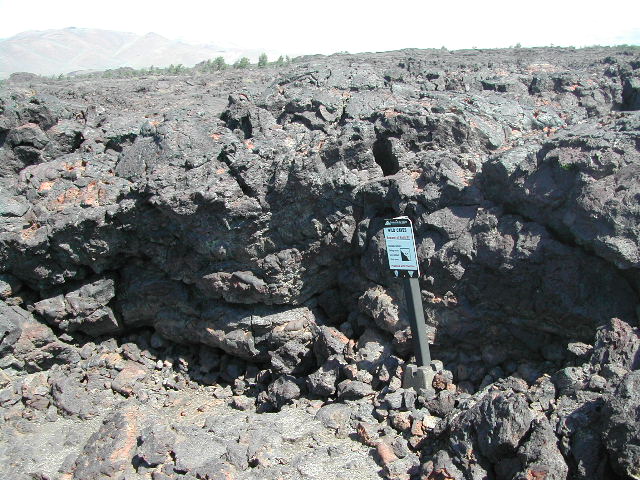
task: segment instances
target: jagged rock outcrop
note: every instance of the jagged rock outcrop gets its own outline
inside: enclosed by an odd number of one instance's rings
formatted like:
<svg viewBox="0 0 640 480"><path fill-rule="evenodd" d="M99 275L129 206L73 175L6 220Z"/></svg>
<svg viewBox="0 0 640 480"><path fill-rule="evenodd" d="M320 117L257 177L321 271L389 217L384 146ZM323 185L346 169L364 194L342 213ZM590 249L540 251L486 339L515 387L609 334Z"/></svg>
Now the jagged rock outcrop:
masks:
<svg viewBox="0 0 640 480"><path fill-rule="evenodd" d="M77 370L73 364L95 358L88 344L153 328L153 349L175 342L200 353L191 357L201 371L180 363L181 373L205 385L229 385L232 408L271 411L298 404L308 396L350 404L353 411L337 430L355 429L390 477L473 478L632 478L636 473L634 404L638 308L640 118L637 111L638 55L633 49L517 49L499 52L406 51L358 56L309 57L284 68L186 77L12 84L0 90L0 345L2 368L14 375L40 375L0 393L0 404L86 420L101 414L98 406L145 400L145 389L165 367L130 348L121 360L106 351ZM421 272L421 290L435 358L441 359L432 387L411 394L401 388L402 371L412 352L401 287L387 272L382 220L404 214L414 221ZM86 444L88 459L127 444L125 463L104 466L120 473L134 456L160 472L166 456L112 436L107 426ZM175 448L171 474L223 475L228 463L184 464ZM164 395L190 385L182 376L158 377ZM65 468L79 477L103 474L81 458ZM135 427L132 437L151 438L156 434ZM114 426L127 421L124 413L107 420Z"/></svg>

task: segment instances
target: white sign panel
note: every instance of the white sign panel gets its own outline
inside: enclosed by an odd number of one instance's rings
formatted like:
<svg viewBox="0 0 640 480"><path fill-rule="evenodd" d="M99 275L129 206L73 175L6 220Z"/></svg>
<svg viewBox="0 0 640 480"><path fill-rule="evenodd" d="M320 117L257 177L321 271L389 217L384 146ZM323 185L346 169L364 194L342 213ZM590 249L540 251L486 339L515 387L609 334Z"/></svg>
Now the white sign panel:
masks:
<svg viewBox="0 0 640 480"><path fill-rule="evenodd" d="M419 277L419 269L412 224L408 217L398 217L391 219L386 219L383 228L387 251L387 256L390 270L398 277Z"/></svg>

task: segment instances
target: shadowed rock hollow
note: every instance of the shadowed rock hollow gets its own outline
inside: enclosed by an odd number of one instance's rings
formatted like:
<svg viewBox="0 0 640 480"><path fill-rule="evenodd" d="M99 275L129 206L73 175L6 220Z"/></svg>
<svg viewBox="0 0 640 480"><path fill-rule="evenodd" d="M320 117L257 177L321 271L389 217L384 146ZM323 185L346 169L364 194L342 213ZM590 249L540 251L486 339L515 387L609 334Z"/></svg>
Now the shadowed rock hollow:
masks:
<svg viewBox="0 0 640 480"><path fill-rule="evenodd" d="M639 478L637 395L640 191L640 53L631 49L516 49L497 51L416 51L300 58L289 67L193 76L13 83L0 90L0 344L6 445L25 429L35 435L75 421L86 435L67 441L65 454L45 466L31 465L26 444L0 450L2 461L23 473L82 478L327 478L294 450L278 460L259 456L241 427L232 450L210 439L234 423L172 420L170 412L200 396L234 407L268 431L269 417L284 408L316 416L316 433L334 429L337 444L314 437L336 479L355 466L375 478ZM381 226L383 218L407 214L414 222L421 273L422 296L438 372L432 388L415 393L399 388L404 364L411 359L410 337L400 286L387 271ZM181 437L213 445L202 465L179 447ZM337 463L330 450L343 448L352 432L364 454ZM282 445L299 441L275 440L269 446L273 452L290 452Z"/></svg>

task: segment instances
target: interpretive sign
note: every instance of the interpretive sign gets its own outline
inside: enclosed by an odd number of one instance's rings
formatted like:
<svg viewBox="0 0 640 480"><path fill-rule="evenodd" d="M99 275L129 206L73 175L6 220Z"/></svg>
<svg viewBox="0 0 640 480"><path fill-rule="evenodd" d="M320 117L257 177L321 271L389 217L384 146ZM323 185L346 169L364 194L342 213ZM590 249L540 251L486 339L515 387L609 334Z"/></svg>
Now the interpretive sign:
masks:
<svg viewBox="0 0 640 480"><path fill-rule="evenodd" d="M408 217L396 217L398 218L386 219L383 230L387 249L387 255L389 267L396 277L418 278L419 274L419 269L412 223Z"/></svg>
<svg viewBox="0 0 640 480"><path fill-rule="evenodd" d="M396 277L403 277L404 290L409 320L415 352L417 367L407 368L403 384L404 388L414 388L418 391L429 386L433 377L433 371L425 322L419 280L419 268L412 223L408 217L398 217L389 219L385 219L383 228L387 251L389 267Z"/></svg>

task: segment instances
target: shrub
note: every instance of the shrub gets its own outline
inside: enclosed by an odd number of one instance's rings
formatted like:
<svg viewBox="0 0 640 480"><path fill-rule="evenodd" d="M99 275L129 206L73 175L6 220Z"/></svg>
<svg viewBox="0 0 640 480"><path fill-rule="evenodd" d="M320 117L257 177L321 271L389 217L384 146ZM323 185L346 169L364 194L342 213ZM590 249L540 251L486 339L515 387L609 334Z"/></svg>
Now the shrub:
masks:
<svg viewBox="0 0 640 480"><path fill-rule="evenodd" d="M258 67L260 67L262 68L267 66L268 62L268 58L266 54L267 53L262 53L259 57L258 63Z"/></svg>
<svg viewBox="0 0 640 480"><path fill-rule="evenodd" d="M219 56L215 58L213 62L215 70L219 71L227 69L227 65L224 58L221 56Z"/></svg>
<svg viewBox="0 0 640 480"><path fill-rule="evenodd" d="M239 59L233 64L234 69L235 68L240 69L246 68L250 65L250 61L247 57L243 57Z"/></svg>

